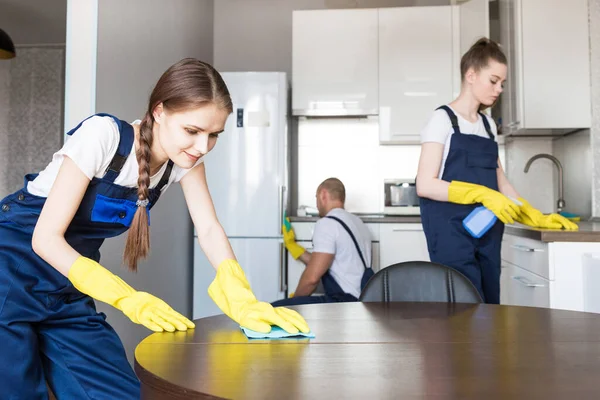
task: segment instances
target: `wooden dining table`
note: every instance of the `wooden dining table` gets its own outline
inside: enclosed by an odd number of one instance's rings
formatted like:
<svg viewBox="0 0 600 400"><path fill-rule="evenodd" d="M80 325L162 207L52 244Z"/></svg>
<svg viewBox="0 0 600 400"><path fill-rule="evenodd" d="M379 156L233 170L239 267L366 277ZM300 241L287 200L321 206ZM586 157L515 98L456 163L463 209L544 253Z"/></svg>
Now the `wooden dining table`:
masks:
<svg viewBox="0 0 600 400"><path fill-rule="evenodd" d="M420 303L334 303L292 307L305 317L316 338L264 339L248 339L235 322L223 315L195 320L196 328L185 332L151 334L138 345L135 352L135 370L142 384L142 399L435 399L560 399L579 400L600 398L600 314L551 309L480 304Z"/></svg>

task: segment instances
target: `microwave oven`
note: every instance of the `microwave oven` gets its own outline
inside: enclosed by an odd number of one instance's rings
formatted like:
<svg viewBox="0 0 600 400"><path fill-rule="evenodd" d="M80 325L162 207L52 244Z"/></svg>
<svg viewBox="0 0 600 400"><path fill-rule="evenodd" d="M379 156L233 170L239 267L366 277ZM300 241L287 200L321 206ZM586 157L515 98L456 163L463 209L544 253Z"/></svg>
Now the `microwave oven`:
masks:
<svg viewBox="0 0 600 400"><path fill-rule="evenodd" d="M384 189L385 193L384 200L384 214L399 215L420 215L419 198L417 194L415 179L384 179Z"/></svg>

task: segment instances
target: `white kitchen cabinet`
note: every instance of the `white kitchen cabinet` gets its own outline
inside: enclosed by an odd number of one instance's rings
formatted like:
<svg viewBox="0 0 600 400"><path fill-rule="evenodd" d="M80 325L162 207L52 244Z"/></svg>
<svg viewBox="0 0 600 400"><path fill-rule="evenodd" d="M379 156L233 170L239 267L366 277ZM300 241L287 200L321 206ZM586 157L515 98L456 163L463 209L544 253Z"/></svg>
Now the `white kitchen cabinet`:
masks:
<svg viewBox="0 0 600 400"><path fill-rule="evenodd" d="M510 280L508 269L508 265L503 262L501 266L500 289L500 304L507 305L509 304L509 298L508 294L509 284L509 278Z"/></svg>
<svg viewBox="0 0 600 400"><path fill-rule="evenodd" d="M502 244L501 304L507 304L524 306L545 307L578 311L586 311L584 303L585 284L587 279L594 279L585 272L584 265L590 254L600 254L600 242L547 242L505 233Z"/></svg>
<svg viewBox="0 0 600 400"><path fill-rule="evenodd" d="M501 251L501 259L511 264L527 270L546 279L550 279L550 269L549 244L538 240L510 235L505 235L503 239Z"/></svg>
<svg viewBox="0 0 600 400"><path fill-rule="evenodd" d="M490 16L489 11L489 0L469 0L461 2L452 8L453 14L453 25L459 29L453 29L454 41L454 58L453 62L454 72L454 88L453 99L459 95L461 86L460 61L462 57L476 41L483 37L489 37Z"/></svg>
<svg viewBox="0 0 600 400"><path fill-rule="evenodd" d="M500 285L501 293L501 304L536 307L550 307L550 287L551 271L549 249L549 244L538 240L510 235L504 235L502 244L501 255L502 264Z"/></svg>
<svg viewBox="0 0 600 400"><path fill-rule="evenodd" d="M421 224L415 224L401 223L397 224L391 223L382 223L380 226L380 267L381 269L397 263L408 261L429 261L429 257L425 235Z"/></svg>
<svg viewBox="0 0 600 400"><path fill-rule="evenodd" d="M501 289L501 303L509 305L536 307L541 307L546 308L550 307L550 281L512 264L504 263L502 272L505 276L501 277L501 284L505 285Z"/></svg>
<svg viewBox="0 0 600 400"><path fill-rule="evenodd" d="M351 10L302 10L293 12L292 63L292 111L294 115L316 116L321 115L333 116L338 115L374 115L378 113L378 20L377 9L355 9Z"/></svg>
<svg viewBox="0 0 600 400"><path fill-rule="evenodd" d="M501 42L508 58L508 77L502 97L502 126L505 134L516 134L525 129L551 129L558 133L575 128L587 128L591 126L590 64L589 47L588 0L500 0L500 12Z"/></svg>
<svg viewBox="0 0 600 400"><path fill-rule="evenodd" d="M386 144L419 142L420 132L436 108L451 101L453 97L453 75L455 66L453 60L452 12L451 6L437 6L433 7L379 8L379 102L380 142Z"/></svg>

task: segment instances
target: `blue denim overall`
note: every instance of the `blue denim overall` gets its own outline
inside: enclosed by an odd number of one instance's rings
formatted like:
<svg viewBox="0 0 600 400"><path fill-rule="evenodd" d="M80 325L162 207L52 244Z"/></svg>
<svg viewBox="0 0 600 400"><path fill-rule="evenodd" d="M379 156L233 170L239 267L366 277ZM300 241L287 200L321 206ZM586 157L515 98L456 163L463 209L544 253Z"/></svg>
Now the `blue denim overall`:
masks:
<svg viewBox="0 0 600 400"><path fill-rule="evenodd" d="M465 205L420 198L421 216L431 261L454 268L468 277L478 290L486 303L499 303L500 293L500 252L504 225L499 219L484 236L478 239L472 237L462 225L463 219L481 204ZM442 106L450 118L454 132L445 164L442 180L449 182L456 180L482 185L494 190L498 190L497 170L498 166L498 148L486 116L480 114L489 138L461 133L456 115L448 106Z"/></svg>
<svg viewBox="0 0 600 400"><path fill-rule="evenodd" d="M32 251L32 234L46 199L30 194L26 185L38 175L26 175L24 188L0 200L0 397L4 399L47 399L46 381L58 399L138 399L140 395L139 382L127 360L122 344L114 330L105 320L105 315L96 311L93 299L75 289L68 279ZM136 211L137 189L124 187L114 183L132 148L134 141L133 127L127 123L107 114L96 115L112 117L119 127L120 142L116 153L103 177L92 179L77 211L65 234L66 241L82 255L100 261L99 249L105 238L117 236L128 229ZM174 165L170 162L158 186L150 190L149 208L156 203ZM81 123L67 134L71 135Z"/></svg>

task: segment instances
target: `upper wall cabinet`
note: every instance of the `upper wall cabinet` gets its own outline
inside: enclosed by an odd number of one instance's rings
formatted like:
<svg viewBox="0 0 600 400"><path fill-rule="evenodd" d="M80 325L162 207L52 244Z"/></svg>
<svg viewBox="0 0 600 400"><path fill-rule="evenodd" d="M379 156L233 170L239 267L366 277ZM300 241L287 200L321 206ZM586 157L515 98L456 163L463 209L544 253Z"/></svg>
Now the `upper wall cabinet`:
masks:
<svg viewBox="0 0 600 400"><path fill-rule="evenodd" d="M448 6L418 7L386 8L379 9L379 105L380 143L395 143L418 142L421 130L437 107L452 100L453 92L453 58L452 9Z"/></svg>
<svg viewBox="0 0 600 400"><path fill-rule="evenodd" d="M581 128L589 128L591 124L590 70L588 4L588 0L499 0L500 12L501 40L509 61L508 77L502 97L501 109L503 130L505 134L530 134L532 129L548 129L560 134L567 130Z"/></svg>
<svg viewBox="0 0 600 400"><path fill-rule="evenodd" d="M322 116L371 115L378 114L378 9L354 9L352 10L314 10L293 12L293 38L292 111L294 115Z"/></svg>
<svg viewBox="0 0 600 400"><path fill-rule="evenodd" d="M395 144L416 143L420 142L420 133L436 108L453 100L460 92L460 58L478 38L489 36L489 11L488 0L470 0L454 6L383 8L379 9L379 100L380 144Z"/></svg>

